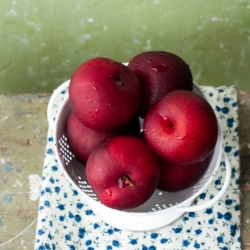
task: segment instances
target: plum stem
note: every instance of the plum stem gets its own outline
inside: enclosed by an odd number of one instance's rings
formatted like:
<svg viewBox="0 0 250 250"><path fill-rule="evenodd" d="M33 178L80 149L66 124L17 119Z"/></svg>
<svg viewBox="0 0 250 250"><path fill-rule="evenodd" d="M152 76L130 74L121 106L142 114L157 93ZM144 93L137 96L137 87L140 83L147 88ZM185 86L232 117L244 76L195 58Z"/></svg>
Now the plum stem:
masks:
<svg viewBox="0 0 250 250"><path fill-rule="evenodd" d="M128 185L129 183L129 186L134 186L130 179L127 175L123 175L122 178Z"/></svg>

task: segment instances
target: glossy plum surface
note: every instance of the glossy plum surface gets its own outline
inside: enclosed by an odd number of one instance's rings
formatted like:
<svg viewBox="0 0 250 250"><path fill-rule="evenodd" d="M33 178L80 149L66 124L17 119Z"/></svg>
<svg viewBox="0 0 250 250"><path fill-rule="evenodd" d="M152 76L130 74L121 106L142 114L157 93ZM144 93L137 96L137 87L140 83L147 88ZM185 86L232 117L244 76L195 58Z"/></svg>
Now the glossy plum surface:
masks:
<svg viewBox="0 0 250 250"><path fill-rule="evenodd" d="M87 162L86 169L86 175L87 179L99 200L105 205L112 208L121 210L134 208L146 202L151 196L155 190L158 184L160 173L158 158L150 147L142 140L136 137L130 136L116 136L118 137L113 137L99 144L91 153Z"/></svg>
<svg viewBox="0 0 250 250"><path fill-rule="evenodd" d="M176 90L167 94L152 108L145 118L143 126L145 139L158 155L167 161L178 164L191 164L202 160L208 156L213 150L217 141L218 131L218 126L215 113L207 101L202 97L192 92L183 90Z"/></svg>
<svg viewBox="0 0 250 250"><path fill-rule="evenodd" d="M130 60L128 66L136 75L140 81L142 89L142 101L139 110L139 115L143 118L154 105L167 93L174 90L180 89L192 91L193 87L193 80L191 71L187 63L181 58L175 54L164 51L147 51L149 52L144 52L137 55Z"/></svg>
<svg viewBox="0 0 250 250"><path fill-rule="evenodd" d="M125 124L134 117L138 109L141 99L141 87L138 79L133 72L126 66L119 62L103 57L98 57L89 60L78 67L72 76L69 87L69 96L72 109L80 121L90 128L102 130L118 127Z"/></svg>
<svg viewBox="0 0 250 250"><path fill-rule="evenodd" d="M130 135L139 136L140 129L139 118L137 117L132 118L128 123L123 126L114 129L104 130L100 130L92 129L86 126L78 120L74 113L72 112L69 117L67 121L66 128L66 133L69 145L70 145L71 149L77 158L81 163L85 165L88 158L92 150L101 142L113 136L120 135Z"/></svg>
<svg viewBox="0 0 250 250"><path fill-rule="evenodd" d="M193 185L203 176L207 169L209 165L209 163L211 159L211 154L203 160L192 164L186 165L174 164L166 161L162 159L160 161L160 178L158 186L158 189L163 191L170 192L175 192L183 190Z"/></svg>

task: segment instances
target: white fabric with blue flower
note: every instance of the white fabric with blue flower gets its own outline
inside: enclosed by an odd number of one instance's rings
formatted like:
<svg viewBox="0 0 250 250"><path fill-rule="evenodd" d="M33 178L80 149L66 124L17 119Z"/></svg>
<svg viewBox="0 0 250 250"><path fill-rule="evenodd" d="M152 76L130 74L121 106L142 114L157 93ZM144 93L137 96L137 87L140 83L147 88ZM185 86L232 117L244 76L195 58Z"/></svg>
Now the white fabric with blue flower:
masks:
<svg viewBox="0 0 250 250"><path fill-rule="evenodd" d="M186 213L180 218L173 223L156 231L138 232L123 231L109 225L97 217L90 208L84 198L69 182L58 165L53 146L53 137L49 129L44 161L43 180L39 206L35 245L36 250L54 249L59 250L73 250L77 249L88 250L100 249L107 250L123 249L134 250L148 250L211 249L234 250L241 249L240 236L239 161L238 128L237 97L235 86L222 86L220 87L201 87L204 92L208 94L214 104L219 115L223 130L224 138L224 149L230 161L232 169L232 177L227 191L221 199L214 205L198 212L192 212ZM195 204L200 204L214 197L223 185L225 171L225 167L222 163L219 170L207 190L196 199ZM65 90L60 95L57 105L55 105L55 113L64 97Z"/></svg>

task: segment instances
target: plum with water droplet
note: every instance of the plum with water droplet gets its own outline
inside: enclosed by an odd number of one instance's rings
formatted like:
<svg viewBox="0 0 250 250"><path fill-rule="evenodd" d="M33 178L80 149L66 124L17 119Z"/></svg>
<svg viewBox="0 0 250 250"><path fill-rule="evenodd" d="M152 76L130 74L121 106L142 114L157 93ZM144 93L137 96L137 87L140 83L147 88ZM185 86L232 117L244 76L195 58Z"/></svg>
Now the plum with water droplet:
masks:
<svg viewBox="0 0 250 250"><path fill-rule="evenodd" d="M175 54L169 52L163 51L147 51L149 52L144 52L137 55L132 58L127 66L136 74L141 84L142 90L142 100L139 109L139 116L143 118L154 105L167 93L171 91L181 89L185 90L192 91L193 87L193 80L191 71L188 64L181 58Z"/></svg>
<svg viewBox="0 0 250 250"><path fill-rule="evenodd" d="M149 112L144 119L143 128L143 135L148 143L158 155L167 161L177 164L191 164L202 160L208 156L213 151L217 141L218 133L218 128L217 119L214 111L208 102L202 97L192 92L184 90L175 90L165 95Z"/></svg>
<svg viewBox="0 0 250 250"><path fill-rule="evenodd" d="M100 130L92 129L80 122L77 118L73 112L71 112L67 120L66 127L66 134L68 142L72 151L78 160L84 165L85 165L90 154L93 149L101 142L113 136L122 135L128 135L139 136L140 131L140 127L139 118L135 116L129 122L122 126L117 128L106 130Z"/></svg>
<svg viewBox="0 0 250 250"><path fill-rule="evenodd" d="M103 130L115 128L124 125L135 116L139 107L141 99L141 87L138 79L131 69L119 62L103 57L96 57L85 62L76 69L71 78L69 86L69 96L71 107L78 119L87 126L93 129Z"/></svg>
<svg viewBox="0 0 250 250"><path fill-rule="evenodd" d="M155 191L159 181L160 173L158 158L156 155L146 142L137 137L131 136L116 136L101 142L91 153L88 159L86 167L86 177L97 197L103 204L111 208L122 210L135 208L141 205L149 199Z"/></svg>

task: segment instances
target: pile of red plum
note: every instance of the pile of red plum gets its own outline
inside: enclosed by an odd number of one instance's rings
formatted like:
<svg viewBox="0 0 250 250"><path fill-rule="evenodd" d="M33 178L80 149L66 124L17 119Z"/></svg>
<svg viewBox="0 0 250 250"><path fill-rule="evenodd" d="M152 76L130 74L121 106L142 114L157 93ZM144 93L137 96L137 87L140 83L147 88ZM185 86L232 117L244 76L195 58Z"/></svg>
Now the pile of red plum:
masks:
<svg viewBox="0 0 250 250"><path fill-rule="evenodd" d="M99 200L108 207L121 210L135 208L146 202L157 189L166 192L177 192L194 185L206 171L217 140L218 132L218 126L215 112L206 100L201 96L193 92L193 80L191 71L187 63L177 55L166 51L147 51L134 56L127 65L104 57L96 57L85 62L77 68L70 79L69 90L69 98L72 111L67 121L66 131L67 139L72 151L78 160L83 165L87 180Z"/></svg>

